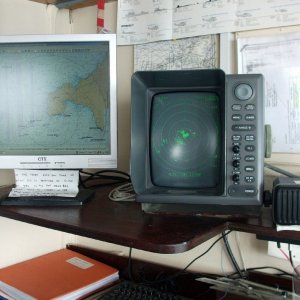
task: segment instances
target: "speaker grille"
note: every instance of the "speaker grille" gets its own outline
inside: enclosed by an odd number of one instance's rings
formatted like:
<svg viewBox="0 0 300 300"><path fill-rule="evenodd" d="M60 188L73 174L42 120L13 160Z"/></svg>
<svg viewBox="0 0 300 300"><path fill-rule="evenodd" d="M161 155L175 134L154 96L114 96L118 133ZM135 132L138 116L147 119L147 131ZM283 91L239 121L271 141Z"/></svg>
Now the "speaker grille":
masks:
<svg viewBox="0 0 300 300"><path fill-rule="evenodd" d="M273 216L275 223L282 225L296 225L300 224L300 189L298 188L284 187L286 188L281 188L275 189L273 197Z"/></svg>

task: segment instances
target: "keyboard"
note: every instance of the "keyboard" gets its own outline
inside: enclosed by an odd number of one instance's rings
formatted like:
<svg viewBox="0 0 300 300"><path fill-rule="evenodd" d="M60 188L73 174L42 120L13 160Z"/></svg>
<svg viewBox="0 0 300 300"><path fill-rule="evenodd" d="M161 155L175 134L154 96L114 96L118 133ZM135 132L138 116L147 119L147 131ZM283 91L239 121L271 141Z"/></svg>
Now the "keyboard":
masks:
<svg viewBox="0 0 300 300"><path fill-rule="evenodd" d="M188 298L167 292L161 291L155 288L146 285L140 284L125 280L116 285L115 285L108 289L101 292L100 295L92 299L99 300L155 300L153 299L162 300L188 300L191 298Z"/></svg>

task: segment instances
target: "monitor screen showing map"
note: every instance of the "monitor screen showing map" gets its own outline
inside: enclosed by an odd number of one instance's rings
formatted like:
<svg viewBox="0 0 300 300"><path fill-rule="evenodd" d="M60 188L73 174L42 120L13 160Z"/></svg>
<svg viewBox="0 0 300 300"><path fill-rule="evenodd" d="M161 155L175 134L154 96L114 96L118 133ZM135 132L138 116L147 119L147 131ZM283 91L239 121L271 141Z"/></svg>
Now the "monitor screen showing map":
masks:
<svg viewBox="0 0 300 300"><path fill-rule="evenodd" d="M85 34L81 35L68 35L4 36L0 37L0 168L32 168L43 169L48 168L59 169L98 168L109 168L117 166L117 138L116 89L116 39L114 34Z"/></svg>

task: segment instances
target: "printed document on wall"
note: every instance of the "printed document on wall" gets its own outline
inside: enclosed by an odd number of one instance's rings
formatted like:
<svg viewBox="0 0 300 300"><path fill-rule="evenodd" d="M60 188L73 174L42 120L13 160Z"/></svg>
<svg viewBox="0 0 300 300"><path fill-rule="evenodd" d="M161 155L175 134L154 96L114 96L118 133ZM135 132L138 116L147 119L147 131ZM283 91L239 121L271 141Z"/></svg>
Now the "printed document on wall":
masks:
<svg viewBox="0 0 300 300"><path fill-rule="evenodd" d="M286 33L272 36L255 37L247 38L238 38L238 63L239 73L262 73L265 78L265 92L266 96L265 103L265 124L271 124L272 130L273 152L300 152L300 51L300 33Z"/></svg>
<svg viewBox="0 0 300 300"><path fill-rule="evenodd" d="M273 27L294 25L299 24L300 14L300 0L226 0L136 0L118 0L118 7L117 37L119 45L138 44L164 40L177 39L210 34L216 34L226 32L233 32Z"/></svg>

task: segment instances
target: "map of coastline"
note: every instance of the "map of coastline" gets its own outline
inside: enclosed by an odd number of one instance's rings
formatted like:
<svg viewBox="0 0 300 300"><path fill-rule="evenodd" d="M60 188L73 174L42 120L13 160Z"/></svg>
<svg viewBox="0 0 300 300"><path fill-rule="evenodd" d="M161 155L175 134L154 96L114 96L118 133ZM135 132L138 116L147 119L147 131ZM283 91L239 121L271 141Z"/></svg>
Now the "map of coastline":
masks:
<svg viewBox="0 0 300 300"><path fill-rule="evenodd" d="M29 44L18 48L11 46L0 53L0 152L7 154L68 154L110 154L110 84L108 47L95 44L69 46L69 44L62 44L44 48L44 44Z"/></svg>
<svg viewBox="0 0 300 300"><path fill-rule="evenodd" d="M79 85L73 85L69 83L63 85L52 93L49 94L48 101L49 107L48 109L49 115L62 115L65 111L65 101L71 101L77 104L83 105L91 109L94 115L96 121L97 127L102 129L106 125L105 121L105 117L104 113L108 106L107 99L108 91L106 90L108 78L103 75L107 73L107 65L103 65L99 64L95 70L87 78L80 80ZM94 100L96 97L97 101Z"/></svg>

